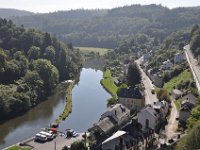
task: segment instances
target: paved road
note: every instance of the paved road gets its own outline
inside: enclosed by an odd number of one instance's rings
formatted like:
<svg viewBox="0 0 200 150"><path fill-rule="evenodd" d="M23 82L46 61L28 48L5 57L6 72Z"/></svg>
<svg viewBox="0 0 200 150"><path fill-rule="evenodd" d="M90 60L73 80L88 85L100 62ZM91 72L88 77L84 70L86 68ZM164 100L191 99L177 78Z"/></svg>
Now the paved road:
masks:
<svg viewBox="0 0 200 150"><path fill-rule="evenodd" d="M154 86L149 78L140 66L140 65L143 61L143 57L139 58L137 61L136 59L136 63L137 63L140 70L141 70L142 78L142 82L144 83L145 91L145 102L146 106L148 104L153 104L153 103L158 101L156 94L152 94L151 91L151 90L153 87Z"/></svg>
<svg viewBox="0 0 200 150"><path fill-rule="evenodd" d="M197 61L194 57L191 51L190 50L190 46L188 45L184 47L185 51L186 58L187 60L193 75L193 77L196 83L199 94L200 94L200 66L199 66Z"/></svg>

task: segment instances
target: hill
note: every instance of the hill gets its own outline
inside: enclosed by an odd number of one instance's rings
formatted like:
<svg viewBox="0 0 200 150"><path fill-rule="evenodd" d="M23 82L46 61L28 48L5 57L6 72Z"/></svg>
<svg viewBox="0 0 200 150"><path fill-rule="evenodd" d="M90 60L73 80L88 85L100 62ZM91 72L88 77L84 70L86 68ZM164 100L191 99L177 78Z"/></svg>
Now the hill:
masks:
<svg viewBox="0 0 200 150"><path fill-rule="evenodd" d="M135 36L139 33L143 33L148 35L151 37L157 37L159 41L163 41L165 37L169 35L173 32L180 29L184 29L193 25L200 23L200 7L195 7L183 8L169 9L160 5L153 5L136 5L120 7L112 9L102 10L82 10L84 9L77 10L63 11L51 13L43 14L37 14L30 16L16 17L12 18L17 25L23 24L27 28L33 27L41 29L42 31L49 32L56 35L60 39L66 43L72 43L76 46L94 47L98 47L115 48L119 42L131 36Z"/></svg>
<svg viewBox="0 0 200 150"><path fill-rule="evenodd" d="M73 48L72 45L66 45L59 41L48 33L44 33L39 31L35 29L26 30L22 27L18 27L10 21L8 21L5 19L0 19L0 87L0 121L22 114L39 103L52 93L53 90L59 82L65 80L75 78L79 74L81 66L81 59L79 51Z"/></svg>
<svg viewBox="0 0 200 150"><path fill-rule="evenodd" d="M1 8L0 11L0 17L3 18L7 18L15 16L25 16L34 15L34 13L27 11L23 10L11 9L7 9Z"/></svg>

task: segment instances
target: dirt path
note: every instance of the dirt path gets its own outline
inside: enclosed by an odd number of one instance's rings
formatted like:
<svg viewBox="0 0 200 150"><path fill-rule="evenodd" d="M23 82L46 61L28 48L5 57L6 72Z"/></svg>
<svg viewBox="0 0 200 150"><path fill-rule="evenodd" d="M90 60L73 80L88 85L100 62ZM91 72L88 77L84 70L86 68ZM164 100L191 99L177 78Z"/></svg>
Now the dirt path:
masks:
<svg viewBox="0 0 200 150"><path fill-rule="evenodd" d="M165 129L165 134L166 132L167 139L171 139L172 138L176 135L176 131L178 126L178 121L175 119L177 118L179 113L178 112L175 105L174 101L172 101L172 107L169 120L168 119L168 124Z"/></svg>

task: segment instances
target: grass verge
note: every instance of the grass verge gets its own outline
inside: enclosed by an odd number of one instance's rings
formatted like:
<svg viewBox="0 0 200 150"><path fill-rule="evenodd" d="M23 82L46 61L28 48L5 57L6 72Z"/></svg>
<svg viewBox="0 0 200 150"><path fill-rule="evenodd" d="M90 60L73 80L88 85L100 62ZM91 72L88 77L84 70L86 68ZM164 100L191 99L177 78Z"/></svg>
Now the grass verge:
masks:
<svg viewBox="0 0 200 150"><path fill-rule="evenodd" d="M72 110L72 96L73 82L71 84L70 82L67 88L67 89L66 104L64 109L61 115L59 115L59 116L56 120L55 122L58 123L62 122L61 121L66 119L71 112Z"/></svg>
<svg viewBox="0 0 200 150"><path fill-rule="evenodd" d="M111 74L110 70L107 69L104 73L104 77L101 81L101 83L106 90L113 96L113 98L117 99L117 92L118 88L115 84Z"/></svg>
<svg viewBox="0 0 200 150"><path fill-rule="evenodd" d="M5 150L30 150L30 148L25 148L27 147L23 148L19 146L14 146L12 147L11 147Z"/></svg>
<svg viewBox="0 0 200 150"><path fill-rule="evenodd" d="M181 106L181 99L176 100L174 102L177 110L179 113Z"/></svg>

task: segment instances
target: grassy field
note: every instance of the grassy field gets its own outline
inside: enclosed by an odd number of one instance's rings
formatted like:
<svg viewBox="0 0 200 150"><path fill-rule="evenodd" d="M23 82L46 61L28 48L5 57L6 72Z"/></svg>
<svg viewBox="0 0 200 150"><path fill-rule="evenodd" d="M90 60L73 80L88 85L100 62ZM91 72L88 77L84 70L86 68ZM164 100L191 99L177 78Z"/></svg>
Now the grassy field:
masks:
<svg viewBox="0 0 200 150"><path fill-rule="evenodd" d="M8 150L30 150L30 148L23 148L19 146L14 146L7 149Z"/></svg>
<svg viewBox="0 0 200 150"><path fill-rule="evenodd" d="M104 79L101 80L101 83L104 87L113 97L113 98L117 99L117 92L118 88L114 83L114 81L111 74L110 70L106 70L104 73Z"/></svg>
<svg viewBox="0 0 200 150"><path fill-rule="evenodd" d="M192 80L193 78L192 73L190 71L186 70L184 71L180 74L169 81L170 82L165 83L164 88L165 89L169 92L171 92L174 86L175 86L181 83L181 81Z"/></svg>
<svg viewBox="0 0 200 150"><path fill-rule="evenodd" d="M81 52L85 53L89 53L92 52L99 53L101 56L107 53L107 52L112 50L113 49L102 48L88 47L75 47L78 48Z"/></svg>

